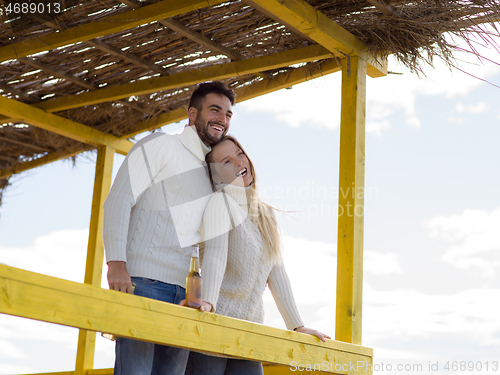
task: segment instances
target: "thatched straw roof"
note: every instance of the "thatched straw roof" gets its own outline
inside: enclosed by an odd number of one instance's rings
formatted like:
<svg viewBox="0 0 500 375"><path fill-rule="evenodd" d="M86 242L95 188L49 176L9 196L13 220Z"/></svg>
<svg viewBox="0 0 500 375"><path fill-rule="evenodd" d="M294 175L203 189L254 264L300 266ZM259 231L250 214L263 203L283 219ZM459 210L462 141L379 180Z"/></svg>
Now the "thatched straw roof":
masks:
<svg viewBox="0 0 500 375"><path fill-rule="evenodd" d="M437 56L451 64L454 46L449 44L444 34L451 33L466 41L473 35L480 36L485 44L492 43L484 26L499 21L500 0L424 0L420 1L384 0L352 1L330 0L239 1L195 0L123 0L72 0L30 1L39 5L33 14L30 9L12 8L21 1L0 0L0 88L2 96L31 106L21 106L13 116L9 111L14 102L0 103L0 198L11 174L45 162L73 156L83 151L95 149L95 145L82 142L50 131L34 121L19 120L19 112L30 112L29 118L38 117L38 109L118 137L129 138L140 132L182 119L191 92L198 82L215 79L225 80L244 99L296 83L307 78L338 70L339 60L353 51L325 47L313 32L325 35L323 15L342 27L364 44L363 48L378 56L395 55L404 65L417 72ZM302 17L314 25L315 30L300 29L292 17ZM273 10L282 3L291 13L285 16ZM56 13L56 2L61 10Z"/></svg>

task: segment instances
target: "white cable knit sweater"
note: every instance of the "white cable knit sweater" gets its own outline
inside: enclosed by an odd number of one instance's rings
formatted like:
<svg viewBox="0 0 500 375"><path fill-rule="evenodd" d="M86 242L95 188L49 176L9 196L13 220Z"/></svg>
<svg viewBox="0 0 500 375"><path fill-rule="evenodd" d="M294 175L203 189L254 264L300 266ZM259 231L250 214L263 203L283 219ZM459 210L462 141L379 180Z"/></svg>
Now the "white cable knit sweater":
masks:
<svg viewBox="0 0 500 375"><path fill-rule="evenodd" d="M263 323L264 316L262 295L267 283L288 329L293 329L303 325L294 300L289 280L282 262L270 262L265 255L261 234L248 215L247 194L247 189L227 184L223 189L227 194L220 192L215 193L210 200L205 210L203 220L205 247L201 253L203 285L203 300L211 303L219 314L260 323ZM232 220L235 226L231 224Z"/></svg>
<svg viewBox="0 0 500 375"><path fill-rule="evenodd" d="M141 140L134 145L120 168L104 206L103 237L107 261L125 261L130 276L145 277L185 287L186 276L189 270L190 250L189 246L200 242L201 238L199 231L205 206L213 193L209 180L204 160L210 149L203 144L193 128L187 125L182 134L174 136L162 133L155 133Z"/></svg>

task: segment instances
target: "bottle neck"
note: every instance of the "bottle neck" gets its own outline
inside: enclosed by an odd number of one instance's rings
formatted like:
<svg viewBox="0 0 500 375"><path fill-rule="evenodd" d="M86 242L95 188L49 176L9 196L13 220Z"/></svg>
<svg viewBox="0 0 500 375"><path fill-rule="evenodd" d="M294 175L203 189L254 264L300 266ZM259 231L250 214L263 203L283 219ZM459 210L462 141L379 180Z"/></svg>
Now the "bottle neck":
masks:
<svg viewBox="0 0 500 375"><path fill-rule="evenodd" d="M193 256L192 258L191 256L190 268L190 272L200 273L199 272L200 266L199 261L199 257L197 257Z"/></svg>

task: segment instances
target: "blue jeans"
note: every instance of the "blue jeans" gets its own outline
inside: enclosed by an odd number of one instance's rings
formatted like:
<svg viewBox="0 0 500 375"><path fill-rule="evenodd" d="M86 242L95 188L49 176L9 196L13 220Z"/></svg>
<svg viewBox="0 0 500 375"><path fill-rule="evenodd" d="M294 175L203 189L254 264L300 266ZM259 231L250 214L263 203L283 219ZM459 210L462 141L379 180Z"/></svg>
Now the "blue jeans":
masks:
<svg viewBox="0 0 500 375"><path fill-rule="evenodd" d="M188 363L186 369L185 375L263 375L263 367L261 362L256 362L248 360L215 357L195 352L190 352Z"/></svg>
<svg viewBox="0 0 500 375"><path fill-rule="evenodd" d="M116 375L183 375L189 354L189 350L160 345L156 344L124 338L117 338L116 345L116 355L114 373ZM178 304L181 300L185 298L185 289L177 285L168 284L155 280L139 277L132 277L132 282L136 284L134 292L135 295L146 297L166 302Z"/></svg>

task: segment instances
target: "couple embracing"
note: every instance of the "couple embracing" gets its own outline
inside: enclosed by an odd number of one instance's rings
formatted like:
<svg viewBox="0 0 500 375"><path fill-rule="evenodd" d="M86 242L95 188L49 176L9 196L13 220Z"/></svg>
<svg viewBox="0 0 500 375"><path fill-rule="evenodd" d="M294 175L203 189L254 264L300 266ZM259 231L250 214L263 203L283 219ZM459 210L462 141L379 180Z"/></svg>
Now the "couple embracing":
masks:
<svg viewBox="0 0 500 375"><path fill-rule="evenodd" d="M177 304L184 303L186 277L189 267L191 245L205 241L200 255L203 278L203 303L200 310L255 322L263 323L263 306L262 295L267 284L270 289L288 329L315 335L322 341L330 337L315 330L305 327L299 315L282 261L280 235L273 208L259 199L254 166L239 142L226 134L229 129L236 95L220 81L200 84L192 94L188 108L188 124L180 135L154 133L142 139L134 145L120 168L104 206L104 220L103 237L108 267L108 281L110 289ZM263 374L261 362L211 356L182 349L124 338L117 338L114 375L171 375L196 374L227 375L231 374L254 375Z"/></svg>

